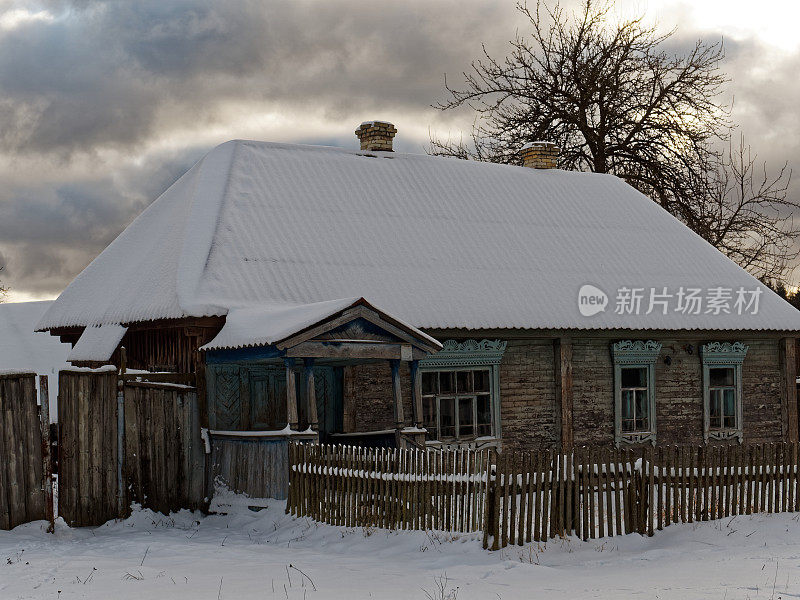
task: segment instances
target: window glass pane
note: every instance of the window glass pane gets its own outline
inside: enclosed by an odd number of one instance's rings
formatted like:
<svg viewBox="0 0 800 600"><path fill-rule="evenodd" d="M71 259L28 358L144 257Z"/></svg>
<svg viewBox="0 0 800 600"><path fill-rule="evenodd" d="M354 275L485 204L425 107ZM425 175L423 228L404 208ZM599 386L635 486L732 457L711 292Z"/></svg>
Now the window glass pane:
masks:
<svg viewBox="0 0 800 600"><path fill-rule="evenodd" d="M723 397L723 412L724 416L729 417L734 417L736 412L735 399L735 391L729 388L727 389L721 390Z"/></svg>
<svg viewBox="0 0 800 600"><path fill-rule="evenodd" d="M717 387L734 386L735 384L734 368L709 368L709 379L710 387Z"/></svg>
<svg viewBox="0 0 800 600"><path fill-rule="evenodd" d="M721 389L722 397L723 428L736 428L736 410L735 393L734 389L727 388L722 390Z"/></svg>
<svg viewBox="0 0 800 600"><path fill-rule="evenodd" d="M436 426L435 402L435 397L429 396L427 397L423 397L423 423L426 428Z"/></svg>
<svg viewBox="0 0 800 600"><path fill-rule="evenodd" d="M649 405L646 390L635 390L636 406L635 405L636 412L636 430L641 431L649 431Z"/></svg>
<svg viewBox="0 0 800 600"><path fill-rule="evenodd" d="M489 374L489 370L478 370L473 372L474 384L474 392L490 392Z"/></svg>
<svg viewBox="0 0 800 600"><path fill-rule="evenodd" d="M622 390L622 419L624 420L633 419L635 414L634 409L634 392L631 390Z"/></svg>
<svg viewBox="0 0 800 600"><path fill-rule="evenodd" d="M455 372L439 372L439 394L449 394L455 392Z"/></svg>
<svg viewBox="0 0 800 600"><path fill-rule="evenodd" d="M491 422L490 397L487 393L486 395L479 395L476 400L477 404L477 436L486 436L491 435Z"/></svg>
<svg viewBox="0 0 800 600"><path fill-rule="evenodd" d="M721 398L722 390L710 390L710 417L716 417L720 416Z"/></svg>
<svg viewBox="0 0 800 600"><path fill-rule="evenodd" d="M451 397L449 398L440 398L439 404L440 416L440 438L455 437L455 399Z"/></svg>
<svg viewBox="0 0 800 600"><path fill-rule="evenodd" d="M647 387L647 368L621 368L621 387L624 388Z"/></svg>
<svg viewBox="0 0 800 600"><path fill-rule="evenodd" d="M722 390L710 390L709 395L709 407L710 417L709 424L711 429L718 429L722 426L721 413L721 404Z"/></svg>
<svg viewBox="0 0 800 600"><path fill-rule="evenodd" d="M474 435L474 427L473 404L474 397L459 398L459 409L458 413L459 425L459 437L470 437Z"/></svg>
<svg viewBox="0 0 800 600"><path fill-rule="evenodd" d="M634 403L634 392L631 390L622 390L622 430L625 432L633 431L635 427L634 418L635 420Z"/></svg>
<svg viewBox="0 0 800 600"><path fill-rule="evenodd" d="M422 394L436 394L437 392L436 386L437 382L437 372L422 372Z"/></svg>
<svg viewBox="0 0 800 600"><path fill-rule="evenodd" d="M472 382L472 371L460 371L456 373L457 381L457 391L459 394L468 393L472 393L473 389Z"/></svg>
<svg viewBox="0 0 800 600"><path fill-rule="evenodd" d="M436 399L432 396L427 397L423 397L423 425L427 430L428 432L426 436L427 439L438 439L438 433L436 430L436 416L435 409Z"/></svg>

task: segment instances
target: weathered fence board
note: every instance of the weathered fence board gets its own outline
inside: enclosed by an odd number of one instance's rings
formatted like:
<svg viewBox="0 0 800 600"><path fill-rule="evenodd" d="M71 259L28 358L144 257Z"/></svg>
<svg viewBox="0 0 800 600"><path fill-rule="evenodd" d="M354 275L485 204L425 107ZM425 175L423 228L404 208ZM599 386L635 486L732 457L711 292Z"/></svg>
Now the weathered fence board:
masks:
<svg viewBox="0 0 800 600"><path fill-rule="evenodd" d="M100 525L110 519L125 516L132 502L165 513L183 508L199 508L205 495L205 458L200 434L195 389L186 385L125 380L122 407L120 407L118 393L119 378L115 371L62 371L59 376L59 417L61 424L59 496L59 513L69 525L80 526ZM122 441L122 457L118 451Z"/></svg>
<svg viewBox="0 0 800 600"><path fill-rule="evenodd" d="M43 411L37 404L35 373L0 374L0 529L9 529L30 521L46 519L52 522L52 500L51 471L49 463L49 451L45 452L46 443L41 432L49 431L46 377L41 378L45 389Z"/></svg>
<svg viewBox="0 0 800 600"><path fill-rule="evenodd" d="M798 510L798 443L771 443L746 446L676 447L602 450L579 449L567 454L556 453L543 475L536 469L521 473L508 457L499 456L497 473L488 484L487 506L497 502L502 506L495 519L485 519L485 546L496 548L530 539L538 540L572 534L585 539L637 532L643 535L653 535L654 531L673 524L724 518L756 512L793 512ZM529 506L541 514L523 520L516 506ZM527 478L541 479L543 485L515 487L515 481ZM543 452L536 452L534 457L521 460L522 464L530 464L543 456ZM549 516L544 508L548 503L547 484L551 485ZM570 503L569 489L576 490ZM540 525L549 521L549 529Z"/></svg>
<svg viewBox="0 0 800 600"><path fill-rule="evenodd" d="M268 498L287 499L289 484L288 449L289 443L284 439L252 439L212 434L210 471L213 482L222 484L234 492L245 494L252 498Z"/></svg>
<svg viewBox="0 0 800 600"><path fill-rule="evenodd" d="M302 444L292 443L288 446L289 476L287 511L298 516L306 516L336 525L351 527L378 527L392 529L430 529L467 532L482 530L486 508L484 504L489 466L489 450L426 451L414 449L365 448L334 445Z"/></svg>
<svg viewBox="0 0 800 600"><path fill-rule="evenodd" d="M522 453L486 451L395 450L292 444L289 448L289 483L287 511L337 525L456 531L483 531L484 547L492 549L570 535L586 540L636 532L646 536L672 524L723 518L757 512L792 512L799 509L798 443L770 444L608 449L579 448L566 453L549 450Z"/></svg>

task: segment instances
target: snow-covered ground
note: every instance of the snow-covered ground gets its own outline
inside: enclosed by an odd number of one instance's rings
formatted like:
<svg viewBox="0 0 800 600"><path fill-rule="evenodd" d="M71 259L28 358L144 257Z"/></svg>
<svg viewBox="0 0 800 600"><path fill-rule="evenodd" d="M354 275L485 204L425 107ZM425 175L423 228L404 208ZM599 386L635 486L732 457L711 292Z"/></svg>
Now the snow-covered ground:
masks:
<svg viewBox="0 0 800 600"><path fill-rule="evenodd" d="M231 600L262 599L421 599L608 598L743 599L800 597L800 524L796 515L759 515L693 525L676 525L648 539L633 535L586 543L570 539L490 553L482 550L479 536L355 529L327 526L285 516L282 502L274 501L258 513L241 506L224 515L204 516L186 511L168 517L139 509L129 519L95 528L71 529L59 522L55 535L45 534L42 522L23 525L11 532L0 532L0 599L142 598Z"/></svg>

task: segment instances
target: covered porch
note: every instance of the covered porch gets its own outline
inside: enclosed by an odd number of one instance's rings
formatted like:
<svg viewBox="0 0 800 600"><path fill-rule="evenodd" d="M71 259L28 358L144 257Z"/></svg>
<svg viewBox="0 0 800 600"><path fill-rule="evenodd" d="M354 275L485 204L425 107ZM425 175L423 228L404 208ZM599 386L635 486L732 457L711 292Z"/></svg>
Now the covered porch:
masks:
<svg viewBox="0 0 800 600"><path fill-rule="evenodd" d="M266 480L275 481L279 473L284 473L285 448L292 439L372 446L405 447L424 447L426 431L423 426L422 379L419 362L443 348L438 341L372 305L362 297L303 305L282 305L247 307L230 311L224 326L213 340L201 348L205 357L208 436L212 452L212 472L238 491L257 493L257 489L285 489L283 482L265 486ZM375 431L344 431L343 371L353 365L384 363L391 372L392 428ZM410 403L404 401L402 389L410 389ZM403 377L411 378L404 386ZM253 476L254 469L262 474Z"/></svg>

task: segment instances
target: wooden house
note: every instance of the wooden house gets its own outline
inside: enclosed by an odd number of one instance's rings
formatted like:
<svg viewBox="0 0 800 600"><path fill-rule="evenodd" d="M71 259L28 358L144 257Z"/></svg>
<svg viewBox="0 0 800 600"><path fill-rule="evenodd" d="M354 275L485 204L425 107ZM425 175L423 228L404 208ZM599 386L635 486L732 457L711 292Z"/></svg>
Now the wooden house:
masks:
<svg viewBox="0 0 800 600"><path fill-rule="evenodd" d="M649 199L614 176L555 170L556 147L545 142L522 147L523 167L392 152L393 125L369 121L357 129L361 150L243 141L230 141L212 150L158 198L66 288L37 326L74 344L70 361L88 365L117 362L123 345L131 368L197 374L204 424L213 435L289 439L292 435L373 444L491 444L514 448L560 445L796 440L798 429L795 341L800 325L797 311Z"/></svg>

